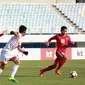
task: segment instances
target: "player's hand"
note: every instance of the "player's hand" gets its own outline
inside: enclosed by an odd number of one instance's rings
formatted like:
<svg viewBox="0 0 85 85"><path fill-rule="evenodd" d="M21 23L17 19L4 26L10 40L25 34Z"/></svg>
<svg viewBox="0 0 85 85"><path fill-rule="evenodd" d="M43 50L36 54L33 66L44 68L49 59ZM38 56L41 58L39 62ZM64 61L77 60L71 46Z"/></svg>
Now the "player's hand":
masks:
<svg viewBox="0 0 85 85"><path fill-rule="evenodd" d="M49 41L48 41L45 43L47 47L48 45L49 47Z"/></svg>
<svg viewBox="0 0 85 85"><path fill-rule="evenodd" d="M14 31L10 31L10 34L14 34Z"/></svg>
<svg viewBox="0 0 85 85"><path fill-rule="evenodd" d="M8 30L4 30L3 33L3 35L8 34Z"/></svg>
<svg viewBox="0 0 85 85"><path fill-rule="evenodd" d="M28 52L26 51L24 51L23 54L28 55Z"/></svg>

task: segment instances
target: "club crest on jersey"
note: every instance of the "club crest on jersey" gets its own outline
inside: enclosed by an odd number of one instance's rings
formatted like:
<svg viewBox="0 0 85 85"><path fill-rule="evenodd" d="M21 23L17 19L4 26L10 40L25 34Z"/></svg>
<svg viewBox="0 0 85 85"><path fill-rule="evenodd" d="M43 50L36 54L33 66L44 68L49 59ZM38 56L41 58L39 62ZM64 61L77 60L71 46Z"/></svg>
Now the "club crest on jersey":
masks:
<svg viewBox="0 0 85 85"><path fill-rule="evenodd" d="M65 40L63 39L61 39L61 43L65 43Z"/></svg>

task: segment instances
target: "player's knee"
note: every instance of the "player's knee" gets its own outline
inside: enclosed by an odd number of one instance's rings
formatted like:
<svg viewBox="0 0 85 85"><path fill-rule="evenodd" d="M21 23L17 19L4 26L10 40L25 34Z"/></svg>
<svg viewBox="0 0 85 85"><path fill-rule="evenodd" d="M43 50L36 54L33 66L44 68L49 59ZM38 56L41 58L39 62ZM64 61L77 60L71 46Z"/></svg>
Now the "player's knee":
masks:
<svg viewBox="0 0 85 85"><path fill-rule="evenodd" d="M20 65L20 60L17 58L16 57L13 61L15 64Z"/></svg>
<svg viewBox="0 0 85 85"><path fill-rule="evenodd" d="M18 62L18 65L20 65L20 59Z"/></svg>
<svg viewBox="0 0 85 85"><path fill-rule="evenodd" d="M17 61L16 64L19 65L20 65L20 61Z"/></svg>
<svg viewBox="0 0 85 85"><path fill-rule="evenodd" d="M1 63L1 67L0 67L3 71L4 69L6 65L7 64Z"/></svg>
<svg viewBox="0 0 85 85"><path fill-rule="evenodd" d="M65 58L64 56L64 60L67 60L66 56Z"/></svg>
<svg viewBox="0 0 85 85"><path fill-rule="evenodd" d="M64 56L62 57L61 58L61 59L66 60L68 59Z"/></svg>
<svg viewBox="0 0 85 85"><path fill-rule="evenodd" d="M2 69L3 71L5 67L4 66L0 68Z"/></svg>

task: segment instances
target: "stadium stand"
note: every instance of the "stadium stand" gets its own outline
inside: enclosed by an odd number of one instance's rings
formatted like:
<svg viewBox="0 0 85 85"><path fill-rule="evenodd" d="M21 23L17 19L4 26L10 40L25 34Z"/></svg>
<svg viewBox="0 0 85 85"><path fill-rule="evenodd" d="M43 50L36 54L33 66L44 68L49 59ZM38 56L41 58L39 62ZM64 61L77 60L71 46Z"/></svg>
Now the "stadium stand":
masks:
<svg viewBox="0 0 85 85"><path fill-rule="evenodd" d="M66 16L67 19L71 21L71 22L75 24L75 26L82 30L83 31L85 31L85 3L73 3L75 4L71 3L62 3L64 4L60 3L58 3L57 2L56 7L64 16Z"/></svg>
<svg viewBox="0 0 85 85"><path fill-rule="evenodd" d="M22 24L28 27L29 28L28 33L32 34L35 33L35 34L37 33L41 34L40 33L42 34L43 33L59 33L60 31L59 32L60 27L64 25L68 27L68 33L75 33L75 28L68 23L61 15L53 11L49 5L45 3L0 3L0 26L2 29L17 30L20 25ZM63 9L64 10L62 10L63 6L64 6L68 9L70 7L67 8L66 6L67 5L63 5L58 4L57 7L63 11L65 10Z"/></svg>

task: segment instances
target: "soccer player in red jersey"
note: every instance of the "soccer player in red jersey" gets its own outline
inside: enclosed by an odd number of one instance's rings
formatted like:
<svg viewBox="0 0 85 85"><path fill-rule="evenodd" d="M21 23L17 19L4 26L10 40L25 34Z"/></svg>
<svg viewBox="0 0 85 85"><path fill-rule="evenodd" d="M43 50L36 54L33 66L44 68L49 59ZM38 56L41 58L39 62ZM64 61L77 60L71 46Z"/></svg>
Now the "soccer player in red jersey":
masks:
<svg viewBox="0 0 85 85"><path fill-rule="evenodd" d="M43 73L47 71L49 71L55 68L56 68L56 70L55 72L57 75L61 75L60 70L62 66L64 65L64 63L67 61L67 59L65 55L65 52L68 45L70 43L71 46L73 46L74 45L74 42L71 41L70 36L67 35L67 27L66 26L63 26L61 27L61 33L60 34L57 34L49 39L46 43L47 46L49 46L50 43L51 42L51 40L56 40L57 49L56 49L56 58L54 62L52 65L48 66L48 67L40 70L40 76L42 76ZM56 67L57 67L57 68Z"/></svg>

